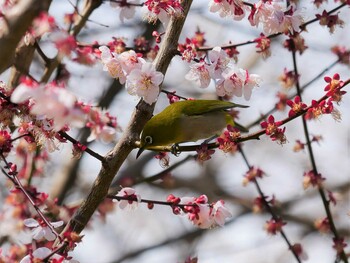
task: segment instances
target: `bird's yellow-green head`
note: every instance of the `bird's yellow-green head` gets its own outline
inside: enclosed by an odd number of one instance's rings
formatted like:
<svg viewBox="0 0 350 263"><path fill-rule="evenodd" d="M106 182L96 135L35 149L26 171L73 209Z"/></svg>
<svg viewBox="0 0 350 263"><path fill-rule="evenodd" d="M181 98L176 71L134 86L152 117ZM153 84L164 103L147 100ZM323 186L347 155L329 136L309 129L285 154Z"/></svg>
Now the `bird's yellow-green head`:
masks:
<svg viewBox="0 0 350 263"><path fill-rule="evenodd" d="M232 118L225 110L235 107L248 107L225 101L213 100L188 100L186 101L182 101L171 104L160 113L156 115L147 122L142 132L140 142L140 149L137 155L137 157L142 153L144 149L149 149L156 146L167 146L183 142L196 141L200 139L208 138L214 135L219 135L224 127L225 127L229 124L234 125Z"/></svg>

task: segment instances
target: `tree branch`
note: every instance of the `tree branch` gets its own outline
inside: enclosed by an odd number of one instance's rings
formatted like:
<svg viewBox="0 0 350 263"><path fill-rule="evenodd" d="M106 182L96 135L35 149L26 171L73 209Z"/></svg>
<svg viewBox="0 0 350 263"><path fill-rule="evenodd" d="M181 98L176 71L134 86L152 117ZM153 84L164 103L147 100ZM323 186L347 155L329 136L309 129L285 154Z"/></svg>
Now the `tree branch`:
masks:
<svg viewBox="0 0 350 263"><path fill-rule="evenodd" d="M1 31L2 34L0 38L0 74L4 72L13 62L16 48L23 36L30 26L34 18L39 15L40 12L47 9L51 2L51 0L22 0L7 12L4 17L5 22L3 23Z"/></svg>
<svg viewBox="0 0 350 263"><path fill-rule="evenodd" d="M139 139L139 136L145 124L151 117L155 105L150 105L141 100L136 107L132 115L129 123L122 137L114 149L105 156L105 160L102 164L102 167L95 181L89 194L78 209L66 228L72 231L79 233L83 230L100 203L103 201L107 194L111 183L115 175L129 154L135 148L135 141ZM167 30L155 62L156 70L165 74L168 67L176 51L180 34L188 12L193 1L189 0L183 4L184 15L180 17L172 17L167 28Z"/></svg>

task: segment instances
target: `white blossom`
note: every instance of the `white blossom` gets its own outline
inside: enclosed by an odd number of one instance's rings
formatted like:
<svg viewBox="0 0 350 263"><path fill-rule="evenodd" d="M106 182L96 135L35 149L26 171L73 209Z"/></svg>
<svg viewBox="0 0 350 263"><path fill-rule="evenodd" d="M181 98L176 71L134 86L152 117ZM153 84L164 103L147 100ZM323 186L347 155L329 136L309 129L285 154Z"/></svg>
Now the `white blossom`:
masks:
<svg viewBox="0 0 350 263"><path fill-rule="evenodd" d="M131 71L127 79L126 84L126 88L130 95L136 95L143 98L146 103L150 104L154 103L157 99L159 92L159 86L162 82L164 77L162 73L155 70L155 68L153 64L149 62L145 62L140 69L137 68Z"/></svg>

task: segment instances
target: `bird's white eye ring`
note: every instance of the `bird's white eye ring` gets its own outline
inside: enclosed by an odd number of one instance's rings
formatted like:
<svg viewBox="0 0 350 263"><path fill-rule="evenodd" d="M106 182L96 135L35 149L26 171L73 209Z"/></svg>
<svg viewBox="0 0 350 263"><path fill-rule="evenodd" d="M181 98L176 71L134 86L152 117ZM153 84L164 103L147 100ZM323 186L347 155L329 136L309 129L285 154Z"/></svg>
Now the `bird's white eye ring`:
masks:
<svg viewBox="0 0 350 263"><path fill-rule="evenodd" d="M145 138L145 142L148 144L152 144L152 140L153 141L151 136L146 136Z"/></svg>

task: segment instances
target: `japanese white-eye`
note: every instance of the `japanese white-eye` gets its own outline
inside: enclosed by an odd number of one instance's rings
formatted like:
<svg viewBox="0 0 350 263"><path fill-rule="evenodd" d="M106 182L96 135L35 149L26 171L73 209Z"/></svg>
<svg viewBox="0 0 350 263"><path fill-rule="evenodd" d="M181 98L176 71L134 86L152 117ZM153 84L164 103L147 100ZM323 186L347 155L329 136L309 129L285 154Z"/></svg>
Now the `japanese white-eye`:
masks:
<svg viewBox="0 0 350 263"><path fill-rule="evenodd" d="M145 125L141 135L140 148L137 154L137 158L144 150L156 146L167 146L184 142L194 142L201 139L205 139L221 133L223 129L229 124L234 126L233 117L225 110L236 107L246 108L247 106L241 105L226 101L214 100L187 100L185 101L181 101L171 104L158 114L152 117ZM245 128L240 126L240 128L244 130Z"/></svg>

